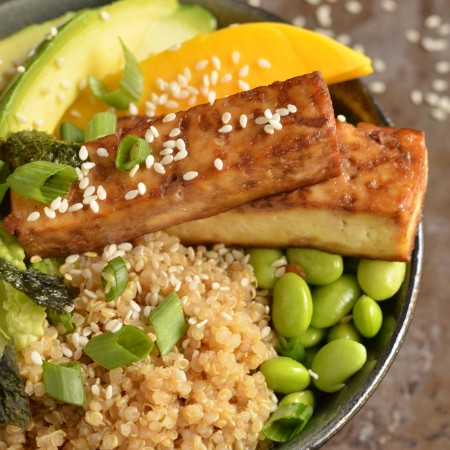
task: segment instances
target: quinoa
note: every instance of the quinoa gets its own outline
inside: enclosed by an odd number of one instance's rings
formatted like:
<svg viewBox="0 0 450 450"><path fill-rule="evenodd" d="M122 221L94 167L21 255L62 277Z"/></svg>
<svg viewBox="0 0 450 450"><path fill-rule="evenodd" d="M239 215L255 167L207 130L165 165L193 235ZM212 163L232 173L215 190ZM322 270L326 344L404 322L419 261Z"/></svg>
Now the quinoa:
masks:
<svg viewBox="0 0 450 450"><path fill-rule="evenodd" d="M18 355L18 364L30 400L33 420L27 431L11 426L0 429L0 449L143 449L255 449L263 438L261 431L271 412L276 409L276 396L267 388L263 375L256 370L261 363L275 356L274 343L275 337L269 326L268 292L257 291L252 269L244 252L217 244L214 248L182 246L176 237L159 232L143 236L131 244L109 245L98 253L92 252L68 257L60 270L68 284L79 290L72 317L76 330L72 333L66 333L63 326L46 326L44 335ZM167 295L175 291L180 296L187 321L187 333L170 353L161 357L155 348L145 360L109 371L97 365L82 352L90 337L109 331L117 331L123 325L134 325L146 331L151 339L156 339L148 325L148 315ZM56 402L45 395L41 360L56 363L78 360L81 364L87 400L83 408ZM129 281L125 292L117 299L107 303L99 276L107 262L117 256L123 256L129 272Z"/></svg>

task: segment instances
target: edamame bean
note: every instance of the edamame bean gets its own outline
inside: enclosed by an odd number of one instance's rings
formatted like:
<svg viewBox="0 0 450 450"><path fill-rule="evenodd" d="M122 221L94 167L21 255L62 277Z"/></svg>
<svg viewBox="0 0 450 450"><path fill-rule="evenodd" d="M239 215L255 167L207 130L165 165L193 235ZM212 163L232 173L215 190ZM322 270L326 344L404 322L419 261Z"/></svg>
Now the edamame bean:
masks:
<svg viewBox="0 0 450 450"><path fill-rule="evenodd" d="M367 357L365 346L352 340L342 339L338 339L330 342L323 346L316 355L312 363L311 370L319 377L313 381L318 389L329 393L337 391L344 387L347 379L361 369L366 361Z"/></svg>
<svg viewBox="0 0 450 450"><path fill-rule="evenodd" d="M274 285L277 280L275 273L278 267L273 267L272 264L283 257L283 251L276 249L260 248L248 249L248 253L250 256L249 263L252 265L259 289L273 289Z"/></svg>
<svg viewBox="0 0 450 450"><path fill-rule="evenodd" d="M375 300L384 300L393 296L400 288L405 277L406 269L406 264L402 262L395 262L375 260L361 260L358 266L357 275L359 283L363 291L370 297Z"/></svg>
<svg viewBox="0 0 450 450"><path fill-rule="evenodd" d="M352 322L348 322L344 323L340 322L335 325L329 330L327 338L328 342L338 339L348 339L353 340L357 342L361 342L361 337L357 330L355 326Z"/></svg>
<svg viewBox="0 0 450 450"><path fill-rule="evenodd" d="M286 338L279 336L277 344L277 355L289 357L301 363L303 363L305 359L305 349L301 343L299 337L290 338Z"/></svg>
<svg viewBox="0 0 450 450"><path fill-rule="evenodd" d="M268 387L278 393L282 393L286 394L304 390L310 385L310 375L307 369L300 363L288 357L279 356L266 361L260 366L260 371L264 376Z"/></svg>
<svg viewBox="0 0 450 450"><path fill-rule="evenodd" d="M379 305L372 299L366 295L362 295L355 304L353 308L353 318L354 324L358 331L366 338L372 338L378 333L381 327L383 319L382 311Z"/></svg>
<svg viewBox="0 0 450 450"><path fill-rule="evenodd" d="M313 303L313 313L311 321L311 325L317 328L325 328L330 327L336 324L346 315L350 312L354 304L361 294L361 290L355 276L347 274L343 274L339 279L332 283L325 286L321 286L314 289L312 293Z"/></svg>
<svg viewBox="0 0 450 450"><path fill-rule="evenodd" d="M326 330L322 328L317 328L310 326L306 331L299 336L300 343L306 348L312 347L321 342L325 338L326 334Z"/></svg>
<svg viewBox="0 0 450 450"><path fill-rule="evenodd" d="M285 273L276 283L273 290L272 313L272 321L275 329L278 334L284 337L296 337L308 329L313 312L313 307L311 293L307 284L299 275L292 273Z"/></svg>
<svg viewBox="0 0 450 450"><path fill-rule="evenodd" d="M315 398L313 392L310 390L303 390L303 391L291 393L282 398L278 405L281 406L285 404L294 403L300 403L311 406L313 409L315 406Z"/></svg>
<svg viewBox="0 0 450 450"><path fill-rule="evenodd" d="M319 285L325 285L331 283L339 278L343 272L343 261L342 256L329 253L313 249L299 248L289 248L286 253L288 261L289 262L300 266L304 273L308 284Z"/></svg>

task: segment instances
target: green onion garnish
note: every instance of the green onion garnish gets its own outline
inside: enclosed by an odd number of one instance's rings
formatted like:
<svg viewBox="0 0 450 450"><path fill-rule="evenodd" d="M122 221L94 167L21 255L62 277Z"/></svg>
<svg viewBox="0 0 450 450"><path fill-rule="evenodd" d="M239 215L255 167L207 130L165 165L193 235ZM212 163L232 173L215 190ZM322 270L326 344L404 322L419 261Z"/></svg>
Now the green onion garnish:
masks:
<svg viewBox="0 0 450 450"><path fill-rule="evenodd" d="M150 323L153 326L156 337L156 342L160 351L161 355L165 355L171 351L178 342L186 333L186 323L180 297L174 292L166 297L162 303L152 310L149 317Z"/></svg>
<svg viewBox="0 0 450 450"><path fill-rule="evenodd" d="M286 338L279 336L277 344L277 351L278 355L283 356L289 357L301 363L303 363L305 359L306 355L305 349L301 342L300 343L300 338L296 337L292 338Z"/></svg>
<svg viewBox="0 0 450 450"><path fill-rule="evenodd" d="M128 271L125 263L122 257L119 256L109 261L101 273L101 282L105 292L105 297L108 302L113 300L120 296L126 289L128 282Z"/></svg>
<svg viewBox="0 0 450 450"><path fill-rule="evenodd" d="M291 403L279 406L277 410L273 413L266 424L263 429L263 434L268 439L277 442L288 442L298 436L306 425L313 412L313 408L311 406L300 403Z"/></svg>
<svg viewBox="0 0 450 450"><path fill-rule="evenodd" d="M137 165L142 164L151 152L150 145L145 140L134 135L127 135L119 144L115 163L116 169L126 170L130 170Z"/></svg>
<svg viewBox="0 0 450 450"><path fill-rule="evenodd" d="M153 347L153 342L144 331L134 326L126 325L118 331L114 333L110 332L98 335L92 338L85 347L84 352L95 362L106 369L110 370L143 360L151 351Z"/></svg>
<svg viewBox="0 0 450 450"><path fill-rule="evenodd" d="M75 331L75 327L72 322L72 315L69 313L59 313L50 308L47 308L47 318L50 322L52 325L56 325L60 322L64 327L66 331L66 332L71 333Z"/></svg>
<svg viewBox="0 0 450 450"><path fill-rule="evenodd" d="M71 362L58 364L54 364L43 361L43 377L46 393L49 397L62 402L74 405L83 406L86 400L80 362Z"/></svg>
<svg viewBox="0 0 450 450"><path fill-rule="evenodd" d="M78 178L74 168L64 164L58 164L45 161L35 161L23 165L17 168L7 179L7 183L10 188L20 196L44 203L49 203L58 197L62 197L66 195L69 189L70 184Z"/></svg>
<svg viewBox="0 0 450 450"><path fill-rule="evenodd" d="M84 141L84 134L83 130L71 122L62 122L60 128L60 135L62 140L66 142L83 143Z"/></svg>
<svg viewBox="0 0 450 450"><path fill-rule="evenodd" d="M116 133L117 119L116 115L110 112L102 112L94 115L86 126L84 130L84 141L87 142L109 135Z"/></svg>
<svg viewBox="0 0 450 450"><path fill-rule="evenodd" d="M134 56L120 40L123 51L125 62L124 73L117 90L110 92L108 88L103 82L92 76L87 77L92 92L94 96L117 109L121 110L125 110L129 107L130 103L138 101L143 92L144 80L143 74L138 62Z"/></svg>

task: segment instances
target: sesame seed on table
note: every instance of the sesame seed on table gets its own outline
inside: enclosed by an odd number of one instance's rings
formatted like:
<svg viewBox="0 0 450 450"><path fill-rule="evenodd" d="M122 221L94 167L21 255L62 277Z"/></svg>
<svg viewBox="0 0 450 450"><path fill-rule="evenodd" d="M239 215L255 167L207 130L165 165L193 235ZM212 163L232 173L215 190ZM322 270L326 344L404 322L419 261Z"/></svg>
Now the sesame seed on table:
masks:
<svg viewBox="0 0 450 450"><path fill-rule="evenodd" d="M324 450L374 450L381 449L404 450L412 448L431 450L445 450L450 448L448 428L450 413L450 385L449 380L450 358L441 356L449 354L450 334L447 323L450 312L447 281L450 263L450 250L447 244L450 240L450 212L448 196L450 189L450 149L448 134L450 123L450 7L447 0L271 0L248 0L249 4L262 8L293 24L320 31L352 47L361 48L371 57L375 72L364 80L396 126L425 130L429 154L430 176L424 212L425 254L423 278L414 318L398 355L383 381L359 413L334 437L324 446Z"/></svg>

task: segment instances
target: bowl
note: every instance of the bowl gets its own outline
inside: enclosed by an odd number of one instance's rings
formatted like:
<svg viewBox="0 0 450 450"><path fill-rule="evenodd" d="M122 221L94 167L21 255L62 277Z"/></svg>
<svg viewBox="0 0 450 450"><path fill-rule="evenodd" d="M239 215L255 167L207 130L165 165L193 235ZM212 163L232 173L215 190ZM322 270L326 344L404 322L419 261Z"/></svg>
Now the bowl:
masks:
<svg viewBox="0 0 450 450"><path fill-rule="evenodd" d="M318 407L308 425L299 437L292 441L279 447L285 450L316 449L320 447L344 426L368 400L382 380L396 357L411 322L418 294L422 270L423 254L423 230L420 224L411 261L408 266L405 280L401 289L391 301L382 303L384 318L382 330L368 347L368 359L362 370L349 381L344 389L327 397L322 408ZM8 35L29 24L46 20L60 15L69 10L75 10L85 7L106 4L106 0L28 0L15 0L0 4L0 38ZM349 122L356 123L362 121L380 125L392 125L390 120L360 80L352 80L330 86L330 90L336 114L344 114ZM187 0L186 3L198 3L212 11L217 18L220 27L235 23L258 21L280 21L280 19L266 12L236 0Z"/></svg>

